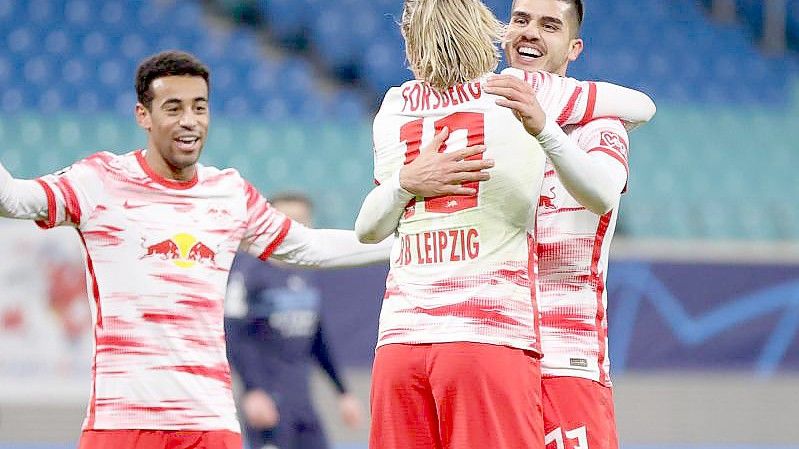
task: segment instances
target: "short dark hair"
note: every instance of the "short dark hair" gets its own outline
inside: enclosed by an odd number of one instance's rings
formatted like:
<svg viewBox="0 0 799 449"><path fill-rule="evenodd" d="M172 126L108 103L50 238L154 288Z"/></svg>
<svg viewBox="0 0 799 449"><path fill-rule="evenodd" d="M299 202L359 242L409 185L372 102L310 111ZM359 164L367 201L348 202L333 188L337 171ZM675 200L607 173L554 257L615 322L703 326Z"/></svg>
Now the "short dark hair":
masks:
<svg viewBox="0 0 799 449"><path fill-rule="evenodd" d="M171 50L153 55L144 60L137 69L135 86L137 95L137 101L150 110L154 96L151 86L152 82L160 78L168 76L193 76L202 77L209 86L209 69L196 57L186 52Z"/></svg>
<svg viewBox="0 0 799 449"><path fill-rule="evenodd" d="M584 14L584 7L583 0L559 0L567 3L571 5L575 12L577 20L577 31L578 35L583 22Z"/></svg>
<svg viewBox="0 0 799 449"><path fill-rule="evenodd" d="M313 203L309 196L303 193L295 191L287 191L285 192L281 192L270 196L270 203L274 204L284 202L282 203L289 202L301 203L305 205L310 209L313 209Z"/></svg>

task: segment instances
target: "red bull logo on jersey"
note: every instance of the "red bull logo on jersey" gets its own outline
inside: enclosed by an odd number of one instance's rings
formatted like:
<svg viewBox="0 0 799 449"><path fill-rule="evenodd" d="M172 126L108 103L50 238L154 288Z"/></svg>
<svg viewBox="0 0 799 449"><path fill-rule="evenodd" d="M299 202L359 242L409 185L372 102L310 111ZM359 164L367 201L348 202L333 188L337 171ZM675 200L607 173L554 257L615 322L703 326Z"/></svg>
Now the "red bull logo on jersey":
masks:
<svg viewBox="0 0 799 449"><path fill-rule="evenodd" d="M539 208L552 209L556 209L554 202L556 195L554 191L555 187L553 185L550 189L551 196L543 195L539 196L539 205L538 203Z"/></svg>
<svg viewBox="0 0 799 449"><path fill-rule="evenodd" d="M142 244L145 254L140 258L154 257L158 257L164 260L171 260L174 265L183 268L190 268L199 263L202 264L214 265L217 250L213 249L190 234L184 233L179 233L167 239L153 243L148 243L145 239Z"/></svg>

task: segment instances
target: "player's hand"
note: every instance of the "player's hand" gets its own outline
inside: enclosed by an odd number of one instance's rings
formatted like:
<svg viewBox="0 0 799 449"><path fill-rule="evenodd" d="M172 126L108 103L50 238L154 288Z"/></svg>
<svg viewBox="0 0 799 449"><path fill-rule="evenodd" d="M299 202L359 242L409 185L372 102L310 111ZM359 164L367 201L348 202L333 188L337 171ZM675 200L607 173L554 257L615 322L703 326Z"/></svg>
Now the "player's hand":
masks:
<svg viewBox="0 0 799 449"><path fill-rule="evenodd" d="M347 426L352 429L356 429L362 426L364 421L362 408L361 404L356 397L348 393L344 393L339 398L339 407L342 419Z"/></svg>
<svg viewBox="0 0 799 449"><path fill-rule="evenodd" d="M448 153L439 153L439 149L449 135L449 128L445 128L434 136L432 141L421 150L419 155L410 163L402 167L400 171L400 184L402 188L417 196L424 197L435 197L445 195L474 195L477 191L473 188L462 187L462 183L473 181L486 181L491 177L486 170L494 166L494 161L489 159L466 160L482 153L487 149L484 145L471 146L464 149Z"/></svg>
<svg viewBox="0 0 799 449"><path fill-rule="evenodd" d="M245 393L242 398L242 410L246 421L250 427L261 429L270 429L275 427L279 421L279 413L275 403L269 394L259 388Z"/></svg>
<svg viewBox="0 0 799 449"><path fill-rule="evenodd" d="M497 99L495 104L511 109L516 117L521 121L528 133L535 137L542 131L546 123L546 115L536 97L534 90L529 84L518 78L511 75L495 75L489 78L485 86L486 93L497 95L504 98Z"/></svg>

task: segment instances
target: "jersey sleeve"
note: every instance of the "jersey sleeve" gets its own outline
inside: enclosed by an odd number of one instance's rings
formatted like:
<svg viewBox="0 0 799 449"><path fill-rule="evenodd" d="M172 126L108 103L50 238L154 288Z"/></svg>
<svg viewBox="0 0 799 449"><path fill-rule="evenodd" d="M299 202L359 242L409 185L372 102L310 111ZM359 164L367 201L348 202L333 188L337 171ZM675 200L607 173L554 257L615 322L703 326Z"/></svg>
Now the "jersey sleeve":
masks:
<svg viewBox="0 0 799 449"><path fill-rule="evenodd" d="M241 245L241 249L265 261L283 241L291 226L292 221L282 213L271 206L266 199L249 183L244 180L244 185L246 201L246 214L245 233Z"/></svg>
<svg viewBox="0 0 799 449"><path fill-rule="evenodd" d="M41 227L47 229L63 225L67 225L80 228L96 207L101 201L104 191L102 179L105 171L103 160L107 159L107 154L98 153L57 172L35 179L44 190L47 200L47 218L35 222Z"/></svg>
<svg viewBox="0 0 799 449"><path fill-rule="evenodd" d="M581 81L544 72L526 72L516 69L506 69L501 73L516 76L523 79L532 86L541 105L548 117L554 117L558 126L575 125L583 125L596 118L603 117L618 118L629 125L631 129L649 121L655 115L656 107L652 99L643 92L606 82Z"/></svg>
<svg viewBox="0 0 799 449"><path fill-rule="evenodd" d="M621 121L616 119L600 118L591 121L583 126L578 141L578 146L585 151L591 154L604 154L623 166L625 175L629 177L629 164L628 160L629 148L629 137L627 132ZM625 183L624 192L627 188L625 178Z"/></svg>

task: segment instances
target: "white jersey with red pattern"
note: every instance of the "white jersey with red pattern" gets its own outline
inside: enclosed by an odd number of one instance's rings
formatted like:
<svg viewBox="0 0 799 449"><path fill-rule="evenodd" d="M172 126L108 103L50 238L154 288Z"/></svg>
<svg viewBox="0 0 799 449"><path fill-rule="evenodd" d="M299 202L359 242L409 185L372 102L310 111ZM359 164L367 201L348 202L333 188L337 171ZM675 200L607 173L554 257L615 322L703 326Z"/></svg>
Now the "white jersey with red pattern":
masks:
<svg viewBox="0 0 799 449"><path fill-rule="evenodd" d="M481 90L486 77L439 91L420 81L411 81L389 90L374 122L375 158L375 179L379 184L390 178L405 164L410 163L437 132L448 126L451 135L439 151L455 151L471 145L486 144L485 154L475 156L495 159L490 180L469 185L479 190L476 195L418 198L410 203L400 221L380 318L378 346L394 343L416 344L463 341L502 345L538 351L538 314L530 275L528 237L533 228L537 198L543 176L545 157L536 140L529 135L510 110L496 105L497 97ZM564 123L579 123L592 115L594 90L592 84L542 73L529 73L510 69L506 71L533 84L545 110L558 115Z"/></svg>
<svg viewBox="0 0 799 449"><path fill-rule="evenodd" d="M233 169L222 170L198 165L196 178L185 183L164 179L150 169L141 150L119 156L105 152L95 154L62 171L39 179L48 197L48 219L38 224L47 228L63 224L76 227L84 246L95 338L92 391L83 429L240 430L231 390L230 371L226 357L223 323L223 303L227 278L235 252L241 248L264 259L280 244L292 222L269 206L268 202Z"/></svg>
<svg viewBox="0 0 799 449"><path fill-rule="evenodd" d="M617 208L601 216L584 208L568 193L558 177L552 165L548 161L537 213L537 254L539 273L539 305L542 317L541 332L543 353L542 372L544 376L571 376L591 379L610 386L606 312L607 298L605 287L609 250L617 219ZM566 127L568 135L582 149L588 152L598 151L607 155L628 169L628 135L619 120L599 119L580 127Z"/></svg>

